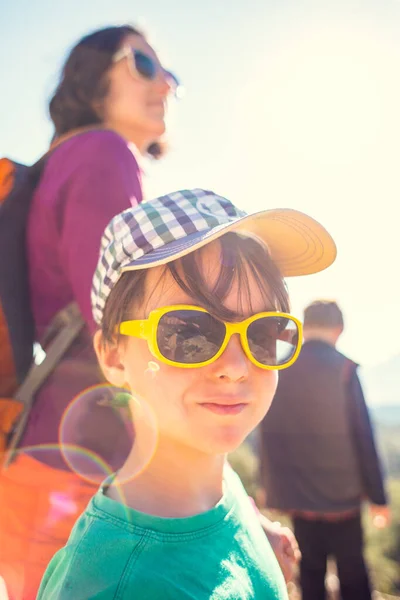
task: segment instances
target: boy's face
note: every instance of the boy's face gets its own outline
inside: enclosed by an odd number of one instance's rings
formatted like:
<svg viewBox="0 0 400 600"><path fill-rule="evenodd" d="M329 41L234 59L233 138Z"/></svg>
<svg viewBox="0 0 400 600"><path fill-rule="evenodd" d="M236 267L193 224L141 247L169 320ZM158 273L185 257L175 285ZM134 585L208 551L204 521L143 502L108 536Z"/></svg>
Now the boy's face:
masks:
<svg viewBox="0 0 400 600"><path fill-rule="evenodd" d="M221 357L211 364L200 368L185 369L167 365L158 361L152 356L145 340L131 337L123 337L116 351L105 350L100 360L109 379L115 385L127 384L133 395L147 402L153 410L157 418L160 436L172 443L210 454L228 453L234 450L257 425L269 409L278 381L277 371L269 371L258 368L249 361L243 350L238 336L234 334ZM195 304L177 284L168 272L160 284L162 270L160 266L149 271L146 281L145 300L140 308L135 310L134 319L146 319L152 310L165 306L181 304ZM267 306L256 283L249 273L252 309L235 282L225 302L225 306L246 318L252 314L268 310L275 310L274 306ZM211 290L219 272L220 264L219 247L212 243L203 253L202 265ZM228 412L220 406L227 404L238 405ZM159 370L151 369L151 363L157 363ZM106 368L115 363L115 369Z"/></svg>

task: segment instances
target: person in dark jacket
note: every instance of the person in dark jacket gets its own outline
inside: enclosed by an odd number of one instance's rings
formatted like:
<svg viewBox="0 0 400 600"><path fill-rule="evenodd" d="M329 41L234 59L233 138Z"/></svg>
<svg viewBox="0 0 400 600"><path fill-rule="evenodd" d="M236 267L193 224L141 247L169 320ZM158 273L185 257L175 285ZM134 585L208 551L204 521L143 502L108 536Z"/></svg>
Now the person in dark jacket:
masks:
<svg viewBox="0 0 400 600"><path fill-rule="evenodd" d="M380 522L387 522L389 516L382 472L367 408L357 371L358 365L338 351L335 346L343 330L343 315L336 302L318 300L307 306L304 315L304 344L299 358L292 368L280 374L280 379L272 407L260 426L260 448L261 478L268 508L289 513L293 519L294 530L302 556L300 567L300 579L303 600L323 600L325 596L325 579L327 558L332 555L336 560L343 600L369 600L371 596L369 577L363 556L363 540L361 520L361 506L364 499L370 502L373 515L380 518Z"/></svg>

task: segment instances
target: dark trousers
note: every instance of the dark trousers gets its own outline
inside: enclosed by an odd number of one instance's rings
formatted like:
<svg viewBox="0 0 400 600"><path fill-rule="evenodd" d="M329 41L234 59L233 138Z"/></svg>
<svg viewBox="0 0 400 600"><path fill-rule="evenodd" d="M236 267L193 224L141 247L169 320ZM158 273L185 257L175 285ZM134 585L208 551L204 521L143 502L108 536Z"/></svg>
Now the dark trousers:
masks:
<svg viewBox="0 0 400 600"><path fill-rule="evenodd" d="M363 556L363 539L361 521L362 516L358 515L338 522L318 520L309 520L298 517L294 518L294 531L302 556L300 567L300 581L302 592L302 600L325 600L326 596L325 587L325 580L327 561L328 556L332 556L336 560L342 600L371 600L371 593L369 579Z"/></svg>

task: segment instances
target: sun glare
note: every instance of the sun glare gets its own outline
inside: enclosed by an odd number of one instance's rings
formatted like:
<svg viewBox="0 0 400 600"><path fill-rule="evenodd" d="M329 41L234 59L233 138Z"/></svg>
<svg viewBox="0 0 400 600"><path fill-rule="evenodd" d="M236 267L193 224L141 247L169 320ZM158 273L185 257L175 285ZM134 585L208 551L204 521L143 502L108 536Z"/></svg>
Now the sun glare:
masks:
<svg viewBox="0 0 400 600"><path fill-rule="evenodd" d="M381 304L382 289L386 289L386 306L397 305L400 291L394 288L392 274L396 270L394 244L397 235L397 219L388 217L397 205L400 192L398 173L398 140L400 136L400 78L396 77L400 61L400 47L378 24L359 21L351 23L309 23L308 29L298 27L269 42L268 51L259 61L240 92L235 109L236 133L240 147L250 149L241 156L245 163L241 170L248 175L243 183L238 180L235 194L239 202L241 197L252 198L246 210L285 206L308 212L321 221L333 235L338 245L338 259L336 265L325 274L297 281L291 286L296 304L315 296L336 296L352 316L350 324L351 332L345 339L349 353L358 346L360 358L376 362L376 352L384 348L388 355L399 351L398 336L386 338L383 329L372 332L377 336L371 345L371 334L358 314L370 317L375 307Z"/></svg>

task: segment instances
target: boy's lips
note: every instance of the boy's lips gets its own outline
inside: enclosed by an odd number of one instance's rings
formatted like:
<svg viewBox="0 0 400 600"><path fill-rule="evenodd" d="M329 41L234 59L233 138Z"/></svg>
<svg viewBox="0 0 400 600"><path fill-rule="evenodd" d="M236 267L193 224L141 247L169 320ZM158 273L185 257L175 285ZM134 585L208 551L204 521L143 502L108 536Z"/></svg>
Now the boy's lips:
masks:
<svg viewBox="0 0 400 600"><path fill-rule="evenodd" d="M223 415L234 415L239 414L245 409L247 405L246 403L242 403L230 405L226 405L210 403L204 403L200 405L206 409L216 414Z"/></svg>
<svg viewBox="0 0 400 600"><path fill-rule="evenodd" d="M235 415L241 413L245 409L248 404L243 398L239 397L224 397L226 398L211 399L208 401L199 403L202 407L216 414L225 415Z"/></svg>

